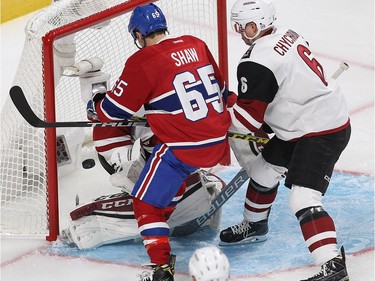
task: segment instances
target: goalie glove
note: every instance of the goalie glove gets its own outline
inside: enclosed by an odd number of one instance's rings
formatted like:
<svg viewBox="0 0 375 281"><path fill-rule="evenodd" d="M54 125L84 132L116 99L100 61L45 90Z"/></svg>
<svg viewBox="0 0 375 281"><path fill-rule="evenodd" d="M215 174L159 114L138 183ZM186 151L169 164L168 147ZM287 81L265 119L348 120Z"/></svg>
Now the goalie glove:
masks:
<svg viewBox="0 0 375 281"><path fill-rule="evenodd" d="M116 172L110 176L110 181L113 186L118 187L125 191L129 193L133 190L134 185L138 178L145 164L145 158L144 151L142 147L141 139L137 139L132 146L126 146L116 149L112 155L110 161L113 165Z"/></svg>

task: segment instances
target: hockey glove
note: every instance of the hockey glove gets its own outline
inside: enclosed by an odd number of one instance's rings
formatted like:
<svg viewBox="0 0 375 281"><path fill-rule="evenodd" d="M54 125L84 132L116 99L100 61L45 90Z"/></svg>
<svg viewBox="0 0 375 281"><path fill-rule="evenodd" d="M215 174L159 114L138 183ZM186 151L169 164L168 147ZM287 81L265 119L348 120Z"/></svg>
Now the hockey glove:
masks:
<svg viewBox="0 0 375 281"><path fill-rule="evenodd" d="M95 107L97 103L105 97L106 93L105 87L104 89L103 87L103 91L97 91L93 92L92 97L92 99L87 102L86 113L87 111L87 118L91 121L99 121L99 119L97 115L96 109Z"/></svg>
<svg viewBox="0 0 375 281"><path fill-rule="evenodd" d="M95 107L95 102L94 104L93 100L89 100L87 104L86 110L87 114L88 121L89 120L95 122L95 121L99 121Z"/></svg>

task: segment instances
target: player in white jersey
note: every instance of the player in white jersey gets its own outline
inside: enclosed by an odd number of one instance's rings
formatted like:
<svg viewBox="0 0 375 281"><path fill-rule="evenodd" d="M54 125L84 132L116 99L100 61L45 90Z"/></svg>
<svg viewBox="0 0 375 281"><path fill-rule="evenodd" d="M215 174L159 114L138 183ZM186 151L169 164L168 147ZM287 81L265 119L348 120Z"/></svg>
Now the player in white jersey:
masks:
<svg viewBox="0 0 375 281"><path fill-rule="evenodd" d="M224 230L220 233L221 245L228 245L265 241L268 230L268 218L272 204L275 199L280 179L286 174L285 185L291 189L289 205L299 221L301 230L309 250L318 264L323 266L320 273L304 281L340 281L349 280L346 268L344 249L338 252L336 233L333 220L323 208L321 200L328 187L335 164L350 139L350 124L347 107L342 93L336 81L326 75L322 66L310 51L309 46L300 34L293 30L275 25L275 8L271 0L238 0L231 9L231 20L234 30L241 34L243 41L250 46L237 67L238 89L238 101L230 110L232 121L231 130L243 133L249 133L266 126L274 135L262 152L247 169L251 179L248 187L244 209L244 218L242 222Z"/></svg>

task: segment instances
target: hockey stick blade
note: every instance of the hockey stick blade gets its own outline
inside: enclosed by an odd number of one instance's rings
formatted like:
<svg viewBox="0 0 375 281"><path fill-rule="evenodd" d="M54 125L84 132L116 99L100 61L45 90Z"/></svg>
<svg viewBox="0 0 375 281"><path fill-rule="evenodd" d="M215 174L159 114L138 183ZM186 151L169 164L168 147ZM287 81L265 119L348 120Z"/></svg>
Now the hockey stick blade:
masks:
<svg viewBox="0 0 375 281"><path fill-rule="evenodd" d="M10 96L12 101L17 109L25 120L32 126L38 128L46 128L69 127L120 127L143 126L148 126L145 118L141 117L137 117L132 119L116 122L103 123L99 122L83 121L59 122L47 122L39 118L34 112L31 108L27 100L21 87L17 86L13 86L10 90Z"/></svg>
<svg viewBox="0 0 375 281"><path fill-rule="evenodd" d="M209 211L199 217L180 226L175 227L172 232L174 236L185 236L191 234L197 230L202 226L222 207L228 200L232 195L236 193L239 189L249 178L245 169L241 169L234 177L218 195L211 201L211 205Z"/></svg>

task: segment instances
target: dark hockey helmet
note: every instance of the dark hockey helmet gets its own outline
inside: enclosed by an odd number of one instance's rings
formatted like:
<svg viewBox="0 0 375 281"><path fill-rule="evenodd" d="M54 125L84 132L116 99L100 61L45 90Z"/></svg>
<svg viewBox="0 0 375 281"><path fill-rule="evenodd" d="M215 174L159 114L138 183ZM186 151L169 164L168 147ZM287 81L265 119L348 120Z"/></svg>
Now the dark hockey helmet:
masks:
<svg viewBox="0 0 375 281"><path fill-rule="evenodd" d="M156 31L163 30L167 30L167 24L166 19L163 13L159 7L154 4L148 4L148 5L136 7L133 12L130 19L128 27L129 32L136 41L136 38L135 32L138 31L145 37L151 33Z"/></svg>

